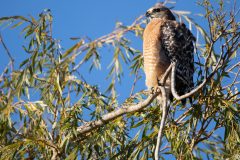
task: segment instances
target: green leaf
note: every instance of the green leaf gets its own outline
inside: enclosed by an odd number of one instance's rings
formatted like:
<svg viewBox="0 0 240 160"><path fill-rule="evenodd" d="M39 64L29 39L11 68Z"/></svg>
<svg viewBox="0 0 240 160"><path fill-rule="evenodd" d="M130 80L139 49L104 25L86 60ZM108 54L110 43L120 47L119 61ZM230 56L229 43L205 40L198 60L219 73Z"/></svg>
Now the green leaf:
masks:
<svg viewBox="0 0 240 160"><path fill-rule="evenodd" d="M58 91L61 96L62 94L62 90L60 84L60 80L59 75L58 73L56 79L55 83Z"/></svg>
<svg viewBox="0 0 240 160"><path fill-rule="evenodd" d="M21 68L22 67L28 62L29 62L29 59L25 59L24 61L20 63L19 67Z"/></svg>
<svg viewBox="0 0 240 160"><path fill-rule="evenodd" d="M23 24L23 21L21 21L17 23L11 27L13 29Z"/></svg>
<svg viewBox="0 0 240 160"><path fill-rule="evenodd" d="M65 160L75 160L77 157L78 147L74 148L73 150L68 156Z"/></svg>
<svg viewBox="0 0 240 160"><path fill-rule="evenodd" d="M37 41L39 46L41 45L41 41L39 35L38 34L40 33L36 32L35 35Z"/></svg>
<svg viewBox="0 0 240 160"><path fill-rule="evenodd" d="M64 59L66 57L75 50L82 46L83 42L82 40L69 49L62 55Z"/></svg>

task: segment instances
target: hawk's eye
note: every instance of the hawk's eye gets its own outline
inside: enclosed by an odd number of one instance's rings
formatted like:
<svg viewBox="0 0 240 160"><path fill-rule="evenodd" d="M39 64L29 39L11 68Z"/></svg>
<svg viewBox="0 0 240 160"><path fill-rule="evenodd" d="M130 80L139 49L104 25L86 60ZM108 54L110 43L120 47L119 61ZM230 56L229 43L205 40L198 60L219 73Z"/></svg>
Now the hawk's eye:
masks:
<svg viewBox="0 0 240 160"><path fill-rule="evenodd" d="M153 9L153 12L160 12L162 10L159 8L155 8L157 9Z"/></svg>

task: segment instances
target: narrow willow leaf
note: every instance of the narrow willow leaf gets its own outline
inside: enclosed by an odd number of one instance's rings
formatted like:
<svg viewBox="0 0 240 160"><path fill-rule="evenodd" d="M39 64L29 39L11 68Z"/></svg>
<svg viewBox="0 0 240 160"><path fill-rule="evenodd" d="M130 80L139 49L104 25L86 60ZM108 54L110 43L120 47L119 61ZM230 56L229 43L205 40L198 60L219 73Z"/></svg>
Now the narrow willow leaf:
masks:
<svg viewBox="0 0 240 160"><path fill-rule="evenodd" d="M72 152L69 154L65 160L75 160L77 157L78 147L74 148Z"/></svg>
<svg viewBox="0 0 240 160"><path fill-rule="evenodd" d="M17 19L29 22L31 21L26 18L22 16L11 16L9 17L2 17L1 16L0 21L6 21L14 19L17 20Z"/></svg>
<svg viewBox="0 0 240 160"><path fill-rule="evenodd" d="M36 31L35 35L37 42L39 46L41 45L41 41L39 35L38 31L37 33Z"/></svg>
<svg viewBox="0 0 240 160"><path fill-rule="evenodd" d="M60 84L59 74L57 74L57 78L55 82L56 84L57 89L59 92L61 96L62 94L62 90Z"/></svg>
<svg viewBox="0 0 240 160"><path fill-rule="evenodd" d="M13 29L23 24L24 21L21 21L17 23L11 27Z"/></svg>
<svg viewBox="0 0 240 160"><path fill-rule="evenodd" d="M69 49L62 55L64 59L66 57L75 50L79 48L81 45L82 47L83 41L82 39L80 42L79 42Z"/></svg>
<svg viewBox="0 0 240 160"><path fill-rule="evenodd" d="M22 67L26 64L27 64L28 61L29 63L29 59L25 59L22 63L20 63L19 67L21 68Z"/></svg>

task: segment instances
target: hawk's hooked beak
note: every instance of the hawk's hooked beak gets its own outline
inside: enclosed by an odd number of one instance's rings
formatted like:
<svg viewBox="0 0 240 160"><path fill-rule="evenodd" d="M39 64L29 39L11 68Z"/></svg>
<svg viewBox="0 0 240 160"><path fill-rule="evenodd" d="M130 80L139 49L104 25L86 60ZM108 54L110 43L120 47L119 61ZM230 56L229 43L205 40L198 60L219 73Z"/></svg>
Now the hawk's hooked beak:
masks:
<svg viewBox="0 0 240 160"><path fill-rule="evenodd" d="M147 11L145 14L146 20L147 18L147 23L149 23L151 19L151 15L150 11Z"/></svg>
<svg viewBox="0 0 240 160"><path fill-rule="evenodd" d="M149 11L147 11L145 15L148 19L150 16L151 15Z"/></svg>

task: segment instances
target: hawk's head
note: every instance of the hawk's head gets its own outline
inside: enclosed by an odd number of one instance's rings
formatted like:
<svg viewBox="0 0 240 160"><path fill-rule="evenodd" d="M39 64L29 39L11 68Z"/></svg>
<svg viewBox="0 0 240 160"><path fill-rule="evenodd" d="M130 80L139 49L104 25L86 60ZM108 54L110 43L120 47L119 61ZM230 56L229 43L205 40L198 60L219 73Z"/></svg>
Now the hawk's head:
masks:
<svg viewBox="0 0 240 160"><path fill-rule="evenodd" d="M166 7L159 3L157 3L154 7L150 8L146 13L147 14L145 14L149 21L150 20L156 18L160 18L170 20L175 20L175 18L171 11Z"/></svg>

